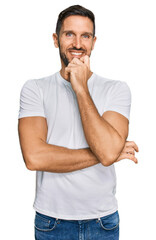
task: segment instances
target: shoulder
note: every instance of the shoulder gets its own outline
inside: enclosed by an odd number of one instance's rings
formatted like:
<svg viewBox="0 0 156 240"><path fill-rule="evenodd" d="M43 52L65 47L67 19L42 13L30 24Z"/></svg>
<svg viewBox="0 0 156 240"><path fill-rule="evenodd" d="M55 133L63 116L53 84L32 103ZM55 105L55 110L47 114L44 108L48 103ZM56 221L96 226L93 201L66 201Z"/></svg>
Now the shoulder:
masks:
<svg viewBox="0 0 156 240"><path fill-rule="evenodd" d="M95 88L99 88L99 90L104 92L106 95L106 93L109 94L121 93L122 92L124 93L125 92L129 95L131 95L131 93L130 89L128 85L125 81L115 80L114 80L100 76L94 73L93 83Z"/></svg>
<svg viewBox="0 0 156 240"><path fill-rule="evenodd" d="M22 90L25 89L30 89L34 90L39 88L43 89L49 86L49 84L54 82L55 80L55 75L57 74L53 74L53 75L48 76L37 79L30 79L26 81L23 85Z"/></svg>

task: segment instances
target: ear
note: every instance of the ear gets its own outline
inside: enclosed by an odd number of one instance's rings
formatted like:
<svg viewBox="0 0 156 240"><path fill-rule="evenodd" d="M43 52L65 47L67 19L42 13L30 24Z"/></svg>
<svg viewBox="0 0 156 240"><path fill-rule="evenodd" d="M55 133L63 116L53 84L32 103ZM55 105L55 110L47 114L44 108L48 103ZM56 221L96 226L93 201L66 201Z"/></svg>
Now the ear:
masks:
<svg viewBox="0 0 156 240"><path fill-rule="evenodd" d="M59 47L58 42L58 37L56 33L53 33L53 39L55 47L58 48Z"/></svg>
<svg viewBox="0 0 156 240"><path fill-rule="evenodd" d="M94 48L94 46L97 39L97 37L94 37L92 45L92 51Z"/></svg>

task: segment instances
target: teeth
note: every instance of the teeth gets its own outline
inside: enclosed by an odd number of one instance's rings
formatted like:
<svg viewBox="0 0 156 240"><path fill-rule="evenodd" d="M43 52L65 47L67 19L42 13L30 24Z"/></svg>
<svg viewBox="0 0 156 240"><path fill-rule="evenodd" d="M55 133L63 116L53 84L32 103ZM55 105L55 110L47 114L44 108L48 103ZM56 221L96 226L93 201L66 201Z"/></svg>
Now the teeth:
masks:
<svg viewBox="0 0 156 240"><path fill-rule="evenodd" d="M72 55L82 55L82 53L71 52Z"/></svg>

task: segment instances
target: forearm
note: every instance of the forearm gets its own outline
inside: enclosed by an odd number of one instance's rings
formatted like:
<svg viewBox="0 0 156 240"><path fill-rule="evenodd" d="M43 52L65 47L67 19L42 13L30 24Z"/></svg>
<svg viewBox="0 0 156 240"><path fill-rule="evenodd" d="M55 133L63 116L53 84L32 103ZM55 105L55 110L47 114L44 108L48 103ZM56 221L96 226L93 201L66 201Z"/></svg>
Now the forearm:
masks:
<svg viewBox="0 0 156 240"><path fill-rule="evenodd" d="M77 93L77 96L78 104L81 116L83 127L86 139L92 151L95 155L103 164L103 165L108 166L115 162L122 150L125 142L118 133L108 122L104 120L104 118L100 116L90 96L88 90Z"/></svg>
<svg viewBox="0 0 156 240"><path fill-rule="evenodd" d="M27 166L30 170L44 171L51 172L56 172L61 173L70 172L86 168L94 165L98 163L100 163L99 162L95 156L91 151L89 148L84 149L80 149L74 150L76 149L70 149L63 147L52 145L42 142L38 145L38 148L31 154L30 161L29 160L30 164L31 165Z"/></svg>

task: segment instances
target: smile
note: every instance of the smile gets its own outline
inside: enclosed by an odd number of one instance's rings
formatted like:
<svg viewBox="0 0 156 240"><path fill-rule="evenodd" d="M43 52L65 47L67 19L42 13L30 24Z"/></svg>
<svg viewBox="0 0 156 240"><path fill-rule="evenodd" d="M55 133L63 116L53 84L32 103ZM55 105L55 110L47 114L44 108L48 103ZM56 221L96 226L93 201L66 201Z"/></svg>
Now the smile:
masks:
<svg viewBox="0 0 156 240"><path fill-rule="evenodd" d="M78 56L83 54L83 53L71 52L72 55L74 55Z"/></svg>

